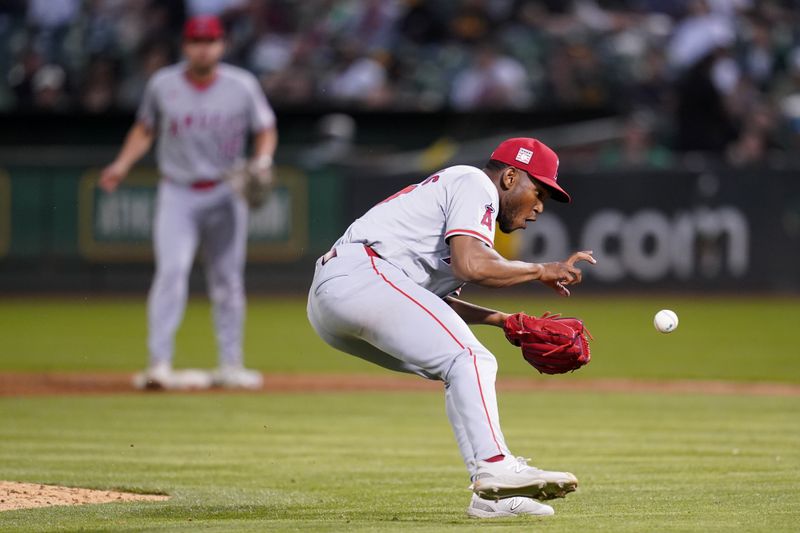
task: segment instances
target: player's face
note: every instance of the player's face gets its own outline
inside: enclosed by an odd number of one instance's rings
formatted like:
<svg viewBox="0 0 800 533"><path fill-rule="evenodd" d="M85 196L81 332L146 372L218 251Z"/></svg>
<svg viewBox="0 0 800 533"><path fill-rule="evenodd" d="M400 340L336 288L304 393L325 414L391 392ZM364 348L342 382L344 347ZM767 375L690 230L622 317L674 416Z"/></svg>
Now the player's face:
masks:
<svg viewBox="0 0 800 533"><path fill-rule="evenodd" d="M544 208L544 203L549 196L549 192L524 172L516 169L507 169L506 172L516 172L516 177L506 189L500 198L500 209L497 218L500 230L505 233L509 233L518 229L526 228L528 222L534 222Z"/></svg>
<svg viewBox="0 0 800 533"><path fill-rule="evenodd" d="M191 69L202 71L212 69L221 59L224 52L224 42L220 39L215 40L205 39L189 40L184 42L183 49L184 54Z"/></svg>

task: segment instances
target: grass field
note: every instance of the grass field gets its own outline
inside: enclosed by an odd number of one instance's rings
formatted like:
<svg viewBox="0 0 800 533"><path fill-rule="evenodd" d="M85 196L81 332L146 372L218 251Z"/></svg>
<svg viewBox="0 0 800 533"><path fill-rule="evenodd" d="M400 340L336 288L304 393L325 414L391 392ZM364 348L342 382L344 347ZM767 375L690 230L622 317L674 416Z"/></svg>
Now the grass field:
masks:
<svg viewBox="0 0 800 533"><path fill-rule="evenodd" d="M545 468L572 470L582 482L579 491L555 502L556 517L475 522L465 518L468 482L445 417L442 396L434 393L297 393L277 394L41 396L0 398L0 479L171 494L169 502L45 508L0 513L0 531L385 531L501 530L536 529L547 531L796 531L800 520L800 397L538 392L500 394L503 429L512 448ZM624 299L574 297L570 300L543 299L539 308L516 300L483 302L508 309L554 310L584 316L596 338L593 362L576 374L558 377L534 376L496 330L478 329L479 335L498 356L502 375L528 375L532 380L610 377L800 382L800 360L795 337L800 301L783 299ZM144 308L142 300L11 300L0 301L1 371L86 370L135 370L143 365ZM269 372L386 372L325 348L307 327L301 299L251 300L248 327L248 362ZM213 366L215 359L206 303L194 301L179 336L178 363L183 366ZM674 308L682 318L679 330L667 337L654 332L651 315L661 307Z"/></svg>
<svg viewBox="0 0 800 533"><path fill-rule="evenodd" d="M800 316L800 299L756 298L621 298L573 296L569 299L545 296L538 292L528 299L482 299L480 303L509 311L523 310L536 314L548 310L582 317L595 337L592 363L577 373L549 379L581 379L601 377L622 377L664 379L688 378L800 382L800 364L796 333ZM144 298L128 299L41 300L0 300L0 335L4 340L1 370L38 371L62 370L77 371L88 369L137 370L146 363L145 337L146 331ZM249 303L246 342L247 364L269 372L386 372L377 367L333 350L319 340L307 322L303 298L258 298ZM177 341L176 366L212 366L217 363L208 305L204 300L194 300L189 307ZM476 327L476 334L500 360L500 375L531 375L530 369L497 328ZM658 334L651 323L654 313L661 308L672 308L680 315L680 328L671 335Z"/></svg>

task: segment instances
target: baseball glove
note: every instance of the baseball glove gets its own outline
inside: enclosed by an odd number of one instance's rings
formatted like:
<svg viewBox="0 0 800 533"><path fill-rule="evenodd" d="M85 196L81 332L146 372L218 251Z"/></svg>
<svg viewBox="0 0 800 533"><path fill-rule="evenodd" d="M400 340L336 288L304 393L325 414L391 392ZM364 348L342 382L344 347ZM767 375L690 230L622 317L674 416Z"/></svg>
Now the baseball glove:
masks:
<svg viewBox="0 0 800 533"><path fill-rule="evenodd" d="M508 317L504 324L504 331L507 339L516 346L521 347L523 358L541 373L558 374L574 371L589 363L591 358L589 342L592 337L580 319L563 317L558 314L546 313L540 317L530 316L523 313L518 313Z"/></svg>
<svg viewBox="0 0 800 533"><path fill-rule="evenodd" d="M247 203L251 209L256 209L262 206L266 202L273 185L273 177L271 161L265 164L257 160L249 162L240 161L226 173L225 178L230 181L232 187Z"/></svg>

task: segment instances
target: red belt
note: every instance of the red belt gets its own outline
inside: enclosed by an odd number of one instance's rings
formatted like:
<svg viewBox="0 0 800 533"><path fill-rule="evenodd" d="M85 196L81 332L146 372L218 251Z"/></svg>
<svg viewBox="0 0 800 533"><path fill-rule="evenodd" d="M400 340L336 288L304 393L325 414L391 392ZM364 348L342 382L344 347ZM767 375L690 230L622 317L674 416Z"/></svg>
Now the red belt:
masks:
<svg viewBox="0 0 800 533"><path fill-rule="evenodd" d="M218 180L198 180L190 184L190 187L195 190L206 190L211 189L217 186L221 182Z"/></svg>
<svg viewBox="0 0 800 533"><path fill-rule="evenodd" d="M336 249L334 248L322 256L322 263L323 265L333 258L337 257ZM364 248L367 255L371 257L376 257L380 258L380 255L376 252L370 247L364 244Z"/></svg>

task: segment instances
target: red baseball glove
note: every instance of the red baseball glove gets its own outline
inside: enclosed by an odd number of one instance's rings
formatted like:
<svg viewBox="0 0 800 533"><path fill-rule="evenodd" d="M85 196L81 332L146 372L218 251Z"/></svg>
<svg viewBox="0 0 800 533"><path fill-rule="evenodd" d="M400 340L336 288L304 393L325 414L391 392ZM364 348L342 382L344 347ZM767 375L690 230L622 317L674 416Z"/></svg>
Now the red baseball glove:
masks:
<svg viewBox="0 0 800 533"><path fill-rule="evenodd" d="M518 313L508 317L504 324L505 336L513 345L521 347L523 358L541 373L552 374L560 374L576 370L590 362L591 358L589 341L592 337L580 319L563 317L558 314L546 313L539 318L522 313Z"/></svg>

